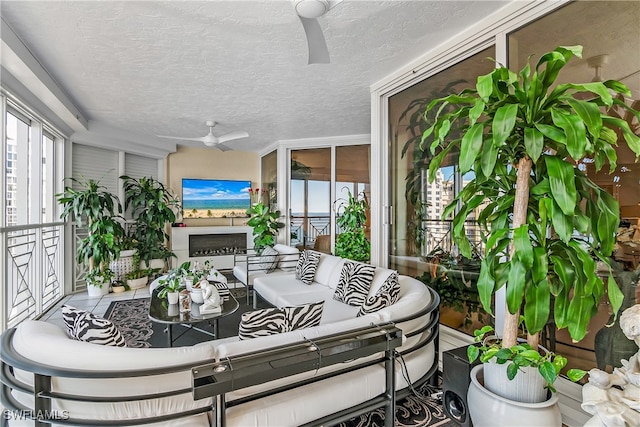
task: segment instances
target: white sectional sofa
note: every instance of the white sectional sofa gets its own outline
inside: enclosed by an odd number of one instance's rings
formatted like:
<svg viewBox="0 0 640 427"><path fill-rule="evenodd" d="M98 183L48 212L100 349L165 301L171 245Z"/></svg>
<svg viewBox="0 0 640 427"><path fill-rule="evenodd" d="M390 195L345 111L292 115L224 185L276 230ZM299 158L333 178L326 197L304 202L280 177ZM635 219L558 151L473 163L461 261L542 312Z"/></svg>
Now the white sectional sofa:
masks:
<svg viewBox="0 0 640 427"><path fill-rule="evenodd" d="M37 321L28 321L3 334L2 369L15 375L3 375L2 401L6 408L34 408L33 382L42 385L50 377L54 398L48 401L58 415L81 420L79 425L129 425L150 422L154 425L175 426L209 425L216 416L225 426L276 426L329 425L383 405L392 410L391 402L410 393L410 384L417 387L435 376L438 358L438 295L421 282L406 276L399 276L400 292L396 303L378 311L358 317L359 308L332 299L344 260L323 253L311 286L296 280L294 271L263 274L253 280L254 291L275 307L325 301L320 325L273 335L241 340L236 337L210 341L193 346L164 349L142 349L107 347L72 340L57 326ZM373 335L387 337L387 347L367 347L360 342L347 344ZM392 271L377 267L369 294L373 295ZM213 373L227 369L225 381L202 372ZM391 347L390 327L402 335ZM312 364L310 369L293 362L299 359ZM348 347L357 353L348 353L341 359L340 352ZM22 424L10 420L9 426ZM263 364L251 365L255 359Z"/></svg>

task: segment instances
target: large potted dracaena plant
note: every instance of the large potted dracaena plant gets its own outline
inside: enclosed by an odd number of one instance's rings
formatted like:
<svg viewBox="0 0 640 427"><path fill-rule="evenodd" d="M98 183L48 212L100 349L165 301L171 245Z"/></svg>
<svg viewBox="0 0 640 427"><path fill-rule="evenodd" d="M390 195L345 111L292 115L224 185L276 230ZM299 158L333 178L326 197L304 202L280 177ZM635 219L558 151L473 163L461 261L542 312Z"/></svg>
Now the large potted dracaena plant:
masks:
<svg viewBox="0 0 640 427"><path fill-rule="evenodd" d="M169 258L175 255L166 248L166 242L169 238L166 228L168 224L175 222L176 214L180 209L179 202L169 189L153 177L142 177L137 179L124 175L119 178L122 179L125 193L125 209L131 208L131 212L135 222L131 232L133 238L137 243L138 255L143 264L140 268L144 269L155 268L165 268ZM158 265L154 264L151 260L159 260Z"/></svg>
<svg viewBox="0 0 640 427"><path fill-rule="evenodd" d="M119 215L122 211L118 198L97 181L92 179L86 180L82 179L68 178L74 183L76 188L72 186L66 186L64 192L56 195L58 201L63 207L61 218L66 219L71 218L75 219L77 227L87 227L87 235L79 241L76 257L79 264L86 264L87 270L85 277L87 284L87 289L90 296L99 296L108 293L110 284L113 274L108 267L109 261L118 258L121 249L119 243L124 237L124 232Z"/></svg>
<svg viewBox="0 0 640 427"><path fill-rule="evenodd" d="M490 314L493 296L503 288L506 296L506 313L503 330L492 341L484 338L490 327L476 333L481 345L469 347L470 359L480 358L483 363L474 369L469 395L472 419L475 425L511 425L524 416L518 403L523 397L510 397L506 402L485 402L487 388L492 398L507 399L489 383L503 385L489 366L498 368L496 374L510 380L533 368L535 377L542 377L550 388L566 362L565 357L538 351L539 333L551 319L559 329L567 329L572 339L578 342L585 337L590 319L596 314L599 303L606 293L614 314L618 312L623 296L612 275L608 260L613 249L619 218L618 202L589 178L581 164L593 162L596 172L606 166L613 172L616 167L616 145L625 142L636 155L640 154L640 138L631 131L627 122L605 112L612 107L624 108L639 116L611 93L631 95L623 83L612 81L577 84L554 84L559 72L573 56L581 57L582 46L560 47L542 56L533 69L528 63L518 74L502 66L479 78L475 88L434 100L424 109L425 118L437 112L422 138L421 148L434 154L428 168L431 181L447 155L455 148L460 151L459 166L462 173L473 172L474 177L444 211L443 218L453 215L453 233L456 244L464 256L471 257L471 246L465 234L464 221L473 213L485 232L485 253L478 282L481 303ZM478 405L489 406L516 410L515 418L497 417L487 420L472 412ZM558 424L559 411L552 409L551 419L536 415L526 420L535 425ZM548 402L546 390L541 391L536 406ZM527 342L519 341L520 327ZM477 379L483 375L486 389ZM570 377L578 378L579 372L572 371Z"/></svg>

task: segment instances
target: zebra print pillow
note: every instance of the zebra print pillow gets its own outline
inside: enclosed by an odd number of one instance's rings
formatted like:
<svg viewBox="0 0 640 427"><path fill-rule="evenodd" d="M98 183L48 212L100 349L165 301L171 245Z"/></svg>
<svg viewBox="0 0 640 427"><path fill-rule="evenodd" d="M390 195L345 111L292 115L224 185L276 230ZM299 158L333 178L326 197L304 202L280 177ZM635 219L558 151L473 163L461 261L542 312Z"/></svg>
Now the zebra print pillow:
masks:
<svg viewBox="0 0 640 427"><path fill-rule="evenodd" d="M357 315L359 317L371 313L373 313L383 308L390 306L396 302L399 298L400 288L398 274L397 272L393 272L386 280L376 294L368 297L365 302L361 307Z"/></svg>
<svg viewBox="0 0 640 427"><path fill-rule="evenodd" d="M309 285L313 283L315 275L316 270L319 263L320 257L320 253L308 250L304 250L301 254L295 269L295 275L296 279L301 280L304 284Z"/></svg>
<svg viewBox="0 0 640 427"><path fill-rule="evenodd" d="M363 305L367 297L375 271L375 267L367 264L347 260L344 264L339 279L333 298L336 300L350 305L359 306Z"/></svg>
<svg viewBox="0 0 640 427"><path fill-rule="evenodd" d="M286 331L289 331L317 326L319 325L322 317L324 301L320 301L315 303L306 304L298 306L284 307L285 317L285 327Z"/></svg>
<svg viewBox="0 0 640 427"><path fill-rule="evenodd" d="M71 338L81 341L89 342L95 344L111 346L126 347L126 342L115 325L110 321L83 310L78 309L71 306L65 305L62 307L63 319L67 328L67 332Z"/></svg>
<svg viewBox="0 0 640 427"><path fill-rule="evenodd" d="M243 313L240 321L238 335L241 340L276 334L286 331L285 326L285 310L281 308L269 308Z"/></svg>
<svg viewBox="0 0 640 427"><path fill-rule="evenodd" d="M318 326L321 320L324 304L324 301L296 306L280 308L270 308L242 313L238 336L242 340L281 333L309 327Z"/></svg>

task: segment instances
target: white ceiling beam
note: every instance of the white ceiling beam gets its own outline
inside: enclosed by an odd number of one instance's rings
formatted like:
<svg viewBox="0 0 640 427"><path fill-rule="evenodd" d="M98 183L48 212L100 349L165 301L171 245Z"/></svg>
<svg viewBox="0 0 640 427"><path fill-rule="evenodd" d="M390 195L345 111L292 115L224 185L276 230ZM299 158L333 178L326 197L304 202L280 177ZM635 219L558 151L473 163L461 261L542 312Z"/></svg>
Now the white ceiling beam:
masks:
<svg viewBox="0 0 640 427"><path fill-rule="evenodd" d="M12 76L37 97L74 131L86 130L88 126L88 121L63 90L51 76L27 47L6 22L2 18L0 30L0 37L2 41L0 61L2 65Z"/></svg>

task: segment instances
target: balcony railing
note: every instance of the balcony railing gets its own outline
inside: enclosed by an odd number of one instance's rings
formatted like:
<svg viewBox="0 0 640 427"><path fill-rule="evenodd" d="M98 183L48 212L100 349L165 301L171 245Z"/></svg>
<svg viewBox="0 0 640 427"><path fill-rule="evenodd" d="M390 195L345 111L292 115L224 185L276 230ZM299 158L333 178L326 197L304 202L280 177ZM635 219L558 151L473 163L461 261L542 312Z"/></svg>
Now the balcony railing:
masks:
<svg viewBox="0 0 640 427"><path fill-rule="evenodd" d="M305 247L313 247L318 236L321 235L327 235L331 232L329 215L304 216L290 215L290 222L291 238L290 243L292 246L301 245Z"/></svg>
<svg viewBox="0 0 640 427"><path fill-rule="evenodd" d="M426 256L434 250L439 248L451 254L455 248L455 244L453 240L453 226L451 220L422 219L420 231L422 234L421 256ZM477 255L481 256L484 252L484 244L481 237L481 228L475 220L467 220L465 223L465 230L467 237L471 243L472 249Z"/></svg>
<svg viewBox="0 0 640 427"><path fill-rule="evenodd" d="M36 317L55 304L64 295L63 270L64 259L63 254L64 222L8 227L0 230L2 236L5 265L4 269L5 297L4 317L2 321L2 328L13 327L24 320Z"/></svg>

